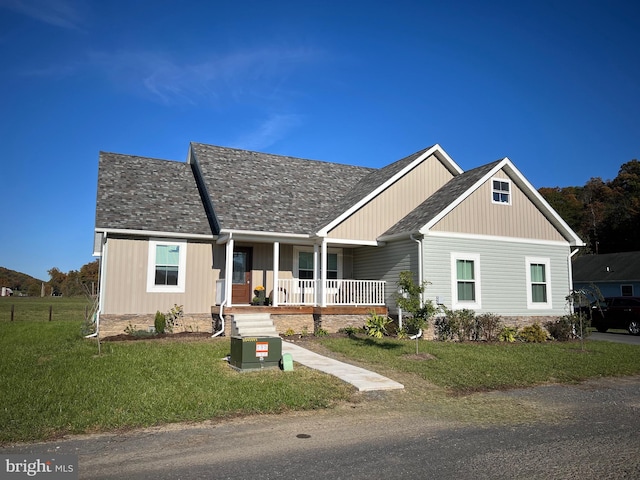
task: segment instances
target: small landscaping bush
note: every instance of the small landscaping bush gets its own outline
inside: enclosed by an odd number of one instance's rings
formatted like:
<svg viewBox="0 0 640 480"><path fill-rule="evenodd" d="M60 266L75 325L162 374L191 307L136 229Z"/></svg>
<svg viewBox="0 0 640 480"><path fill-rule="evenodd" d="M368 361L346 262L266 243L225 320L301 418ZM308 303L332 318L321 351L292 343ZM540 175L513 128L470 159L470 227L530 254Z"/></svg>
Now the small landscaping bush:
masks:
<svg viewBox="0 0 640 480"><path fill-rule="evenodd" d="M503 326L502 318L492 313L485 313L476 317L477 328L480 333L480 337L487 341L497 341L499 333Z"/></svg>
<svg viewBox="0 0 640 480"><path fill-rule="evenodd" d="M500 331L498 338L500 342L507 342L512 343L516 341L517 335L517 328L510 326L504 326Z"/></svg>
<svg viewBox="0 0 640 480"><path fill-rule="evenodd" d="M517 338L523 342L532 343L544 343L547 339L548 335L546 331L537 323L526 326L521 329L517 334Z"/></svg>
<svg viewBox="0 0 640 480"><path fill-rule="evenodd" d="M345 327L338 330L339 333L344 333L348 335L349 337L353 337L360 333L364 333L364 328L360 327L348 326L349 327Z"/></svg>
<svg viewBox="0 0 640 480"><path fill-rule="evenodd" d="M555 320L546 322L544 325L552 338L558 341L568 341L577 338L584 338L590 335L588 328L590 325L590 321L583 316L582 318L577 314L573 314L571 315L566 315Z"/></svg>
<svg viewBox="0 0 640 480"><path fill-rule="evenodd" d="M159 311L157 311L155 315L154 324L155 332L159 334L164 334L166 329L166 315Z"/></svg>
<svg viewBox="0 0 640 480"><path fill-rule="evenodd" d="M387 326L391 323L391 319L385 315L380 315L372 312L367 319L365 326L368 335L377 338L381 338L387 334Z"/></svg>
<svg viewBox="0 0 640 480"><path fill-rule="evenodd" d="M434 323L434 328L436 339L444 341L494 341L498 339L499 332L502 327L502 322L499 316L489 313L476 316L474 311L469 309L453 310L444 309L445 315L436 319Z"/></svg>

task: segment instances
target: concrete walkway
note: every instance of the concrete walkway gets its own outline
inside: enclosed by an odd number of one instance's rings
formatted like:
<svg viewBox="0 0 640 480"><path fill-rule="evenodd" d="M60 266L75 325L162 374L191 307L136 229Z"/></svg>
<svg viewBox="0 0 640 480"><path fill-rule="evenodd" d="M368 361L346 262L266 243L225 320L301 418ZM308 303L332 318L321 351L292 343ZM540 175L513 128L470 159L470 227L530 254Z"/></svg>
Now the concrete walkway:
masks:
<svg viewBox="0 0 640 480"><path fill-rule="evenodd" d="M390 379L376 373L317 354L290 342L282 340L282 353L288 353L292 355L293 360L307 367L321 371L337 377L344 381L353 385L360 391L390 390L399 389L404 389L403 385Z"/></svg>

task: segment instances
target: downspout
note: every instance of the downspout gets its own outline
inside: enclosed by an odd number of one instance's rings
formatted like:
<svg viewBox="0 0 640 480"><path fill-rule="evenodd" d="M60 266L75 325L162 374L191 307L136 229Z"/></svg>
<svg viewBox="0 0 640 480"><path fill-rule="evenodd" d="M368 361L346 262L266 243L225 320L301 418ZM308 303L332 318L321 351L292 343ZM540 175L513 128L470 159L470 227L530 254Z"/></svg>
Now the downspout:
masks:
<svg viewBox="0 0 640 480"><path fill-rule="evenodd" d="M421 287L423 283L423 251L422 253L423 248L421 239L415 239L413 232L410 236L410 239L418 244L418 282ZM409 337L410 339L414 339L422 337L422 328L414 335ZM423 307L423 295L421 292L420 297L420 306Z"/></svg>
<svg viewBox="0 0 640 480"><path fill-rule="evenodd" d="M234 241L230 233L228 241L225 251L226 256L225 259L225 278L224 297L220 304L219 315L221 322L221 326L220 330L212 334L212 338L216 337L222 334L225 329L224 308L231 293L231 288L228 287L231 285L232 279L233 257L233 251Z"/></svg>
<svg viewBox="0 0 640 480"><path fill-rule="evenodd" d="M99 274L98 297L98 307L95 316L96 331L92 334L86 336L85 338L99 337L100 314L103 310L104 294L104 289L106 273L107 245L107 232L105 231L102 241L103 245L101 255L99 261Z"/></svg>
<svg viewBox="0 0 640 480"><path fill-rule="evenodd" d="M219 316L221 320L221 326L220 330L212 334L211 338L217 337L223 333L225 329L225 323L223 311L224 310L224 306L226 302L226 294L225 292L225 297L222 301L220 305L219 314Z"/></svg>
<svg viewBox="0 0 640 480"><path fill-rule="evenodd" d="M569 291L573 293L573 285L572 264L572 259L575 254L578 253L579 249L575 248L568 256L568 267ZM574 312L573 302L572 300L570 307L570 313L573 314Z"/></svg>

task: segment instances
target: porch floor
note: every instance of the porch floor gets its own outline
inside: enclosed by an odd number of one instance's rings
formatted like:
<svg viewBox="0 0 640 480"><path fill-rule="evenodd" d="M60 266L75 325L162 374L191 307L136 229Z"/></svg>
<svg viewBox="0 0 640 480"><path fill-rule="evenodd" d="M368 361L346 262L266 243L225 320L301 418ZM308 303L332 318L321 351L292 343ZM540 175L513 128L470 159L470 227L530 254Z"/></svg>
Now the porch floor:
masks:
<svg viewBox="0 0 640 480"><path fill-rule="evenodd" d="M268 313L278 315L298 315L302 314L325 315L367 315L373 312L380 315L388 315L388 310L386 306L327 306L323 307L313 306L298 306L294 305L278 306L237 305L230 307L224 307L224 314ZM219 313L219 306L212 306L212 313Z"/></svg>

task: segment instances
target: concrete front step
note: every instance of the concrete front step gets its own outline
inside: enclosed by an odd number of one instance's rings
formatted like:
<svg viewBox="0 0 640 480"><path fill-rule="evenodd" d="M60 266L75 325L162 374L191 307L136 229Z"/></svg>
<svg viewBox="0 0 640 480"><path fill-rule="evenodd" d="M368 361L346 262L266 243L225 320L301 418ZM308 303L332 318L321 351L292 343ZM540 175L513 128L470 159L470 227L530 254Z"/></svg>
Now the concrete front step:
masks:
<svg viewBox="0 0 640 480"><path fill-rule="evenodd" d="M246 337L274 337L278 335L269 313L248 313L246 314L237 314L233 315L232 324L232 335Z"/></svg>

